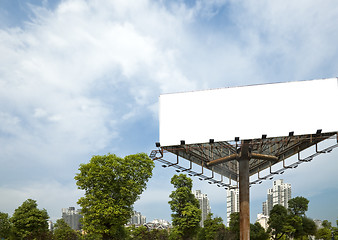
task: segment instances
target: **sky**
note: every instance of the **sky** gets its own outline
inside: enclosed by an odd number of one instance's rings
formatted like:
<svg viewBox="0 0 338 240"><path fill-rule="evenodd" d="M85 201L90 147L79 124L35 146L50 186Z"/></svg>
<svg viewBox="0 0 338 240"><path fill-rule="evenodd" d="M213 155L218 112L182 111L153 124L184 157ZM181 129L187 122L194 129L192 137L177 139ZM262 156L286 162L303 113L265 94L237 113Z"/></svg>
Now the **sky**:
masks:
<svg viewBox="0 0 338 240"><path fill-rule="evenodd" d="M242 1L224 0L137 0L86 0L0 0L0 212L11 213L28 198L36 199L39 208L46 208L52 221L61 218L61 209L73 206L79 208L76 202L84 193L77 189L74 178L80 164L89 162L92 156L113 153L121 157L140 152L150 153L159 139L158 101L160 94L257 84L307 80L337 77L338 65L338 33L337 29L338 5L334 0L317 1L313 0ZM308 216L314 219L329 220L334 224L338 217L338 148L331 153L319 156L310 163L302 164L296 169L286 171L281 177L292 186L292 197L303 196L310 200ZM150 221L156 218L170 220L169 194L174 190L169 181L176 172L157 163L146 189L134 206L135 210L140 212ZM193 189L199 189L208 196L213 214L226 220L226 191L193 178ZM262 211L262 202L266 200L266 190L272 186L272 181L266 181L259 185L251 186L251 222L255 221L256 215ZM308 114L325 114L328 118L338 112L322 113L319 108ZM264 111L264 103L259 107Z"/></svg>

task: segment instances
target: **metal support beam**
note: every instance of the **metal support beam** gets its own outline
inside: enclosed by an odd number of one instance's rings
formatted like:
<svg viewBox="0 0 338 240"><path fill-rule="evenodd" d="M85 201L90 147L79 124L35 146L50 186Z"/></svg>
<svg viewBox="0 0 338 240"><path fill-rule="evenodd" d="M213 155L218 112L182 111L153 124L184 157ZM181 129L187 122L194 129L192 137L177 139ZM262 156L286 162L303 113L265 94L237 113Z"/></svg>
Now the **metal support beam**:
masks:
<svg viewBox="0 0 338 240"><path fill-rule="evenodd" d="M219 164L233 160L235 160L238 156L238 154L231 154L231 155L217 159L211 161L207 163L208 168L209 167Z"/></svg>
<svg viewBox="0 0 338 240"><path fill-rule="evenodd" d="M250 206L249 183L250 185L249 178L249 162L250 158L249 153L249 143L246 141L244 141L241 148L239 159L239 190L240 212L240 240L249 240L250 238Z"/></svg>

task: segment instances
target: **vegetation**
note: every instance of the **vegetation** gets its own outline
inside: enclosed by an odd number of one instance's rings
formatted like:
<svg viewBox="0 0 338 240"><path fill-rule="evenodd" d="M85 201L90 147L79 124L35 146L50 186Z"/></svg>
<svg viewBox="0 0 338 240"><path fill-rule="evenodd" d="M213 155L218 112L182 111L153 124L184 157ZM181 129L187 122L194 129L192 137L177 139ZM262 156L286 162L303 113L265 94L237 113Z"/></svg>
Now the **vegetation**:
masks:
<svg viewBox="0 0 338 240"><path fill-rule="evenodd" d="M45 209L41 210L38 209L36 201L31 199L27 199L23 204L16 209L13 215L10 220L12 224L12 231L16 239L49 239L49 233L47 220L49 219L48 213Z"/></svg>
<svg viewBox="0 0 338 240"><path fill-rule="evenodd" d="M192 180L183 174L173 176L171 181L175 189L170 195L171 200L169 202L172 212L173 229L149 229L145 226L134 227L136 226L124 227L131 216L132 206L146 187L146 183L151 176L154 163L144 154L137 154L128 156L123 159L111 154L104 156L94 156L88 164L80 164L79 172L75 177L79 188L85 190L85 196L79 200L84 216L83 224L85 228L84 234L74 230L62 219L56 221L53 231L49 231L47 221L49 217L45 209L39 210L35 200L28 199L19 206L11 217L6 213L0 212L0 239L17 240L86 240L115 239L140 240L239 240L240 232L239 213L231 213L229 227L225 227L222 218L209 214L204 223L204 227L200 228L201 212L198 201L191 192L192 186ZM338 220L337 227L333 227L330 221L324 220L321 227L317 231L315 222L306 216L309 202L305 197L297 197L290 200L288 209L280 205L275 205L271 211L268 223L269 227L267 231L257 222L250 225L250 240L266 240L270 239L279 240L293 239L298 240L308 239L312 236L319 240L329 240L333 239L338 240Z"/></svg>
<svg viewBox="0 0 338 240"><path fill-rule="evenodd" d="M93 156L88 164L81 164L79 170L81 171L75 177L79 189L85 190L85 196L79 199L78 204L82 207L83 221L82 220L83 228L86 232L101 235L103 239L124 239L126 236L124 225L127 223L131 216L134 204L146 187L146 183L152 175L152 170L154 167L154 162L144 153L131 155L122 158L118 157L114 154L110 154L102 156Z"/></svg>
<svg viewBox="0 0 338 240"><path fill-rule="evenodd" d="M187 240L192 239L197 233L199 229L199 225L201 220L201 211L199 208L199 202L192 193L192 180L183 174L178 175L174 175L171 180L171 184L177 189L170 194L171 201L168 202L172 211L172 219L173 229L171 234L173 239L182 239Z"/></svg>
<svg viewBox="0 0 338 240"><path fill-rule="evenodd" d="M62 219L58 219L55 224L54 226L53 235L55 240L78 240L80 237L79 233L74 230Z"/></svg>

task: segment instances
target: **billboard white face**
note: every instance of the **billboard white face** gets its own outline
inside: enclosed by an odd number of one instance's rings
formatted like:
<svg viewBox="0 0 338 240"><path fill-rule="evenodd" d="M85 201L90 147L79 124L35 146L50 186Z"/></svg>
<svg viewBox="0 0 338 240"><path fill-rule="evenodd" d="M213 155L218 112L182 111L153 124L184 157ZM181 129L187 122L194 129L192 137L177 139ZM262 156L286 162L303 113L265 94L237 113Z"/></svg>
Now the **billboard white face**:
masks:
<svg viewBox="0 0 338 240"><path fill-rule="evenodd" d="M297 135L316 133L319 128L324 132L331 132L338 131L338 78L281 83L219 89L160 95L160 142L162 146L179 145L181 140L185 140L185 144L204 143L212 139L216 141L230 141L237 137L243 140L261 138L264 133L269 137L288 136L290 131Z"/></svg>

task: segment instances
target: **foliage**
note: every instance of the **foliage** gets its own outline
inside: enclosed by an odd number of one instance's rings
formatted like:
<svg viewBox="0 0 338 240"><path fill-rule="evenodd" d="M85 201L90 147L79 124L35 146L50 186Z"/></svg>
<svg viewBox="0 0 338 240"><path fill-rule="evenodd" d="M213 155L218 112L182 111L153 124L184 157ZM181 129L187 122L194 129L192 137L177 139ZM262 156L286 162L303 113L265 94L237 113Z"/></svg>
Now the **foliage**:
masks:
<svg viewBox="0 0 338 240"><path fill-rule="evenodd" d="M270 216L268 222L269 227L268 228L268 232L271 233L273 239L278 240L276 239L281 239L285 234L289 234L293 232L295 232L295 228L291 225L290 224L291 220L288 215L287 209L284 207L280 205L275 205L270 212Z"/></svg>
<svg viewBox="0 0 338 240"><path fill-rule="evenodd" d="M0 240L1 238L5 238L5 239L9 237L11 229L11 225L9 217L7 213L4 213L0 212Z"/></svg>
<svg viewBox="0 0 338 240"><path fill-rule="evenodd" d="M318 229L318 230L315 236L317 238L315 239L330 240L331 238L331 230L327 228L322 228Z"/></svg>
<svg viewBox="0 0 338 240"><path fill-rule="evenodd" d="M240 238L240 214L237 212L233 212L235 213L231 213L230 217L229 226L230 234L231 232L236 240Z"/></svg>
<svg viewBox="0 0 338 240"><path fill-rule="evenodd" d="M199 208L199 202L194 196L191 191L192 187L192 180L183 174L178 175L174 175L171 180L171 184L177 189L170 194L171 201L169 201L170 207L173 213L172 214L173 233L171 235L172 239L174 235L178 239L183 239L187 240L190 239L197 234L199 228L199 224L201 220L201 211Z"/></svg>
<svg viewBox="0 0 338 240"><path fill-rule="evenodd" d="M78 233L69 226L64 220L65 219L58 219L55 224L54 227L53 235L55 240L75 240L79 239L79 237Z"/></svg>
<svg viewBox="0 0 338 240"><path fill-rule="evenodd" d="M303 197L296 197L294 198L293 198L288 201L288 205L289 205L288 209L291 213L291 214L299 216L304 216L306 211L308 210L308 206L309 200Z"/></svg>
<svg viewBox="0 0 338 240"><path fill-rule="evenodd" d="M16 238L21 239L48 239L49 235L48 225L47 221L49 217L47 212L45 209L41 210L38 209L36 201L31 199L27 199L23 204L16 209L10 221L12 222L13 226L13 231Z"/></svg>
<svg viewBox="0 0 338 240"><path fill-rule="evenodd" d="M270 213L270 217L268 221L269 226L268 230L272 235L273 239L280 239L285 236L292 238L299 239L306 238L311 235L316 235L316 225L313 220L306 217L305 212L307 211L309 202L306 198L302 197L297 197L289 200L289 208L287 211L283 206L279 205L274 206Z"/></svg>
<svg viewBox="0 0 338 240"><path fill-rule="evenodd" d="M135 227L134 225L127 228L128 234L127 240L167 240L169 239L169 235L167 230L163 229L163 230L156 229L152 229L150 232L147 227L143 226Z"/></svg>
<svg viewBox="0 0 338 240"><path fill-rule="evenodd" d="M256 222L255 224L250 224L250 239L253 240L267 240L269 239L269 235L265 230L260 224L261 223Z"/></svg>
<svg viewBox="0 0 338 240"><path fill-rule="evenodd" d="M207 218L204 222L204 228L202 228L199 232L198 236L198 240L208 240L221 239L224 234L225 236L225 227L223 223L223 221L221 217L212 218L213 213L209 213L208 217Z"/></svg>
<svg viewBox="0 0 338 240"><path fill-rule="evenodd" d="M257 222L254 224L250 224L250 239L253 240L265 240L269 239L269 235L261 225ZM232 234L231 239L236 239L236 240L240 239L240 215L237 211L236 213L232 213L230 216L229 229Z"/></svg>
<svg viewBox="0 0 338 240"><path fill-rule="evenodd" d="M152 171L154 167L153 161L144 153L130 155L123 158L118 157L114 154L110 154L102 156L93 156L88 164L81 164L79 168L80 172L75 177L79 189L85 190L85 196L79 199L78 203L82 208L83 220L82 218L83 229L90 234L97 234L101 235L103 239L121 239L125 238L125 231L124 224L127 223L131 216L134 204L146 187L146 183L152 175Z"/></svg>

